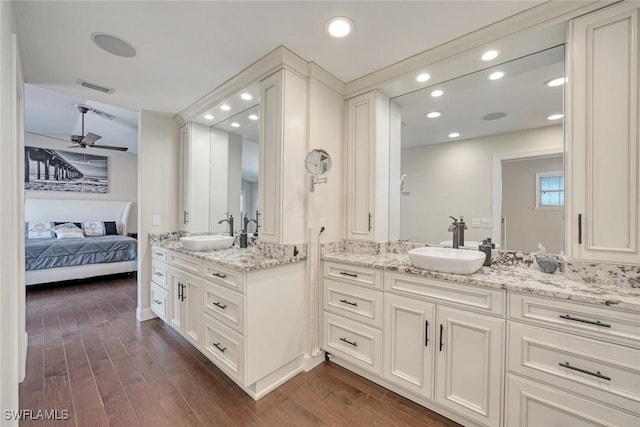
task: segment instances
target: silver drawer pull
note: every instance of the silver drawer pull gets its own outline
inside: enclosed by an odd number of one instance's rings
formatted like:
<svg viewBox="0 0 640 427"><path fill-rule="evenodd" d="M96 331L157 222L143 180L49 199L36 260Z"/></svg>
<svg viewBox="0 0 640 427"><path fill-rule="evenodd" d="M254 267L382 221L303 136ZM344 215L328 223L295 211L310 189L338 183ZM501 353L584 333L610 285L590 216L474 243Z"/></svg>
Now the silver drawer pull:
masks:
<svg viewBox="0 0 640 427"><path fill-rule="evenodd" d="M227 276L225 274L217 273L212 273L212 275L220 278L226 278Z"/></svg>
<svg viewBox="0 0 640 427"><path fill-rule="evenodd" d="M155 254L153 255L162 256L165 254L161 252L158 252L154 251L153 253Z"/></svg>
<svg viewBox="0 0 640 427"><path fill-rule="evenodd" d="M346 339L347 338L340 337L339 339L344 342L355 347L357 347L357 343L356 342L352 342Z"/></svg>
<svg viewBox="0 0 640 427"><path fill-rule="evenodd" d="M345 272L340 272L341 275L343 275L356 278L358 277L358 275L353 273Z"/></svg>
<svg viewBox="0 0 640 427"><path fill-rule="evenodd" d="M153 302L159 305L162 305L162 301L157 299L152 300L155 301Z"/></svg>
<svg viewBox="0 0 640 427"><path fill-rule="evenodd" d="M595 321L577 318L570 315L559 315L560 318L573 321L585 323L603 327L607 328L611 328L611 324L606 324L599 321Z"/></svg>
<svg viewBox="0 0 640 427"><path fill-rule="evenodd" d="M220 343L214 343L213 346L217 348L217 349L223 353L228 349L226 347L222 347L221 348Z"/></svg>
<svg viewBox="0 0 640 427"><path fill-rule="evenodd" d="M340 302L346 304L356 307L358 306L357 302L351 302L345 299L341 299Z"/></svg>
<svg viewBox="0 0 640 427"><path fill-rule="evenodd" d="M156 272L154 273L156 276L163 277L164 277L164 274L160 272Z"/></svg>
<svg viewBox="0 0 640 427"><path fill-rule="evenodd" d="M611 381L611 378L600 373L602 372L599 371L593 372L576 367L570 365L568 361L564 363L559 363L559 366L586 374L602 379L609 381Z"/></svg>
<svg viewBox="0 0 640 427"><path fill-rule="evenodd" d="M213 306L214 305L222 309L223 310L225 310L227 307L227 305L223 305L222 303L218 302L213 302Z"/></svg>

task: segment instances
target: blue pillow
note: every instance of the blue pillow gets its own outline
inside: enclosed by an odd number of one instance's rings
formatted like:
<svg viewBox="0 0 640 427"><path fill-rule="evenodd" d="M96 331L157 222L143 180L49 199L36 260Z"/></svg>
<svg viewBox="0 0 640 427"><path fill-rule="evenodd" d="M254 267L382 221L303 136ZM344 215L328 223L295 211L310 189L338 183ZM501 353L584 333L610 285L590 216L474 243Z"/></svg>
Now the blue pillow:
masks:
<svg viewBox="0 0 640 427"><path fill-rule="evenodd" d="M118 235L117 227L115 221L106 221L102 223L104 223L105 235Z"/></svg>

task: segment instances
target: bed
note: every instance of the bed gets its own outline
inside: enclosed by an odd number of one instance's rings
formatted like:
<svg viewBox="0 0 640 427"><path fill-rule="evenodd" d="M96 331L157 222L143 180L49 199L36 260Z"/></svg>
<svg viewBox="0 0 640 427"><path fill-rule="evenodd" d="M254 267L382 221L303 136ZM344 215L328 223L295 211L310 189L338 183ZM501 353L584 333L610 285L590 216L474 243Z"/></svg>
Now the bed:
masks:
<svg viewBox="0 0 640 427"><path fill-rule="evenodd" d="M26 199L25 204L25 281L27 285L56 282L115 274L133 272L137 271L137 240L127 235L129 218L132 203L123 201L61 200L45 199ZM29 225L40 223L45 224L66 223L70 222L85 225L90 222L100 222L113 234L75 238L58 239L54 233L47 234L46 229L40 234L30 232Z"/></svg>

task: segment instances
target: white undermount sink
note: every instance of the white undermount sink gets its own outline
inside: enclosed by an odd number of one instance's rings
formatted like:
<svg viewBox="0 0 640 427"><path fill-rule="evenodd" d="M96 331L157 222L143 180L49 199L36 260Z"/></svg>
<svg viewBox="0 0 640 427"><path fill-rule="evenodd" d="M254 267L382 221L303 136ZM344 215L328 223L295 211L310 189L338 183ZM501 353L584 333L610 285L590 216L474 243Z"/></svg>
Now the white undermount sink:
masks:
<svg viewBox="0 0 640 427"><path fill-rule="evenodd" d="M224 235L203 235L199 236L180 237L180 241L185 249L195 251L207 251L225 249L232 246L234 239L233 237Z"/></svg>
<svg viewBox="0 0 640 427"><path fill-rule="evenodd" d="M458 274L471 274L477 271L483 264L485 260L485 253L477 250L471 250L447 248L435 247L424 247L410 250L408 255L414 267L422 269L440 272Z"/></svg>

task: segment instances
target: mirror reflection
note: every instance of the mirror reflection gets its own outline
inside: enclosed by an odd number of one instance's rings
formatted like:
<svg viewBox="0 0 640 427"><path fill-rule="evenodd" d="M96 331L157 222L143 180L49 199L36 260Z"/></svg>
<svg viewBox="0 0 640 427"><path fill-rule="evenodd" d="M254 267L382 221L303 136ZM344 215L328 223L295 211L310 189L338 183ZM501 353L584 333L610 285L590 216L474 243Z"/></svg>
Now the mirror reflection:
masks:
<svg viewBox="0 0 640 427"><path fill-rule="evenodd" d="M211 126L211 169L210 230L224 232L228 230L228 223L217 224L228 214L234 217L234 228L236 232L240 231L244 226L243 218L255 219L258 206L258 172L259 168L258 153L258 139L259 105L255 105L225 120ZM249 221L247 232L253 234L256 230L256 225L254 221Z"/></svg>
<svg viewBox="0 0 640 427"><path fill-rule="evenodd" d="M391 122L392 134L398 127L401 138L401 166L399 176L392 181L392 190L399 193L400 238L422 243L448 245L452 242L451 216L465 221L465 246L473 246L490 236L500 249L536 252L539 242L551 253L560 253L563 248L563 219L564 195L562 106L564 81L564 45L540 52L392 99L391 107L399 112L400 118Z"/></svg>

